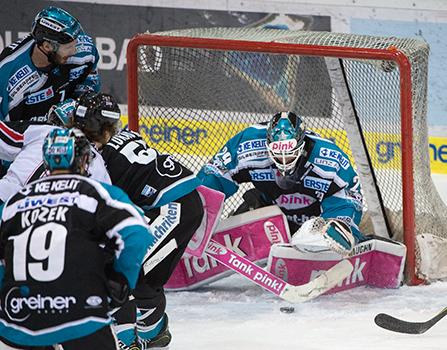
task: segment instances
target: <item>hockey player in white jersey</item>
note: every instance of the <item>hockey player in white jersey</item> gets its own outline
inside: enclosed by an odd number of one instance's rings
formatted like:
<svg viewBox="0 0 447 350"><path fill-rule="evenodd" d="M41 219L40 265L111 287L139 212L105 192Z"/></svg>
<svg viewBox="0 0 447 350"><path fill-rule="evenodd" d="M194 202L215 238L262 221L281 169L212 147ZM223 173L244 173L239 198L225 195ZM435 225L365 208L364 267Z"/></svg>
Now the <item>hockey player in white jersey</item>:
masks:
<svg viewBox="0 0 447 350"><path fill-rule="evenodd" d="M358 177L347 155L333 142L305 129L301 118L291 112L282 112L274 115L269 123L254 125L244 130L229 140L215 156L202 169L198 175L206 186L219 190L229 197L237 191L239 184L249 182L253 184L257 193L258 206L277 204L288 218L291 234L304 227L293 236L293 242L326 247L344 255L349 254L353 246L365 238L358 228L362 214L362 196ZM310 234L317 227L320 234Z"/></svg>
<svg viewBox="0 0 447 350"><path fill-rule="evenodd" d="M85 176L91 158L90 143L79 129L53 129L45 139L43 149L43 157L50 176L31 182L9 199L0 208L1 221L0 226L0 349L47 350L55 349L74 350L118 350L118 345L111 324L110 310L128 300L129 290L134 288L139 274L141 262L149 247L153 246L155 238L149 230L141 211L132 203L124 192L115 186L100 183Z"/></svg>
<svg viewBox="0 0 447 350"><path fill-rule="evenodd" d="M12 162L3 178L0 179L0 203L4 202L8 198L22 188L27 183L45 175L45 167L41 151L46 135L51 131L55 129L60 129L67 121L68 115L74 111L75 100L67 100L52 107L48 113L48 123L39 123L28 121L12 121L8 122L0 121L0 160L5 161ZM110 184L111 181L102 158L93 146L91 150L93 159L89 167L88 171L92 178L98 181Z"/></svg>

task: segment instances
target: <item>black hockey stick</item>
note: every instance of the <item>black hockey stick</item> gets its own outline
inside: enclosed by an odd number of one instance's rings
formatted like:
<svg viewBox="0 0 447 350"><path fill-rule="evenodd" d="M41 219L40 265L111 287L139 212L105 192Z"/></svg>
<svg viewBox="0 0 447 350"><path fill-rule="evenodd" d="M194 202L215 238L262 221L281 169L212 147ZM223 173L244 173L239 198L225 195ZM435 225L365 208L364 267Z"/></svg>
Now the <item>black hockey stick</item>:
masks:
<svg viewBox="0 0 447 350"><path fill-rule="evenodd" d="M431 319L425 322L410 322L398 319L391 316L387 314L381 313L377 315L374 320L378 326L388 330L401 333L414 334L421 334L425 332L433 326L445 316L447 315L447 307L446 307Z"/></svg>

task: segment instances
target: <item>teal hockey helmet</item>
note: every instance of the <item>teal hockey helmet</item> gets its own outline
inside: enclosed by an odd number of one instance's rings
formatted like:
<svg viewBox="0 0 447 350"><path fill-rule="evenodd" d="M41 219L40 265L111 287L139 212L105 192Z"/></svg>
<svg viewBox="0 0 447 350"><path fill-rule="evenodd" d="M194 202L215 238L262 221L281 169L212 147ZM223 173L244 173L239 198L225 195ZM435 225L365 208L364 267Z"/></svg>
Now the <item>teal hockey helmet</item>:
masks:
<svg viewBox="0 0 447 350"><path fill-rule="evenodd" d="M72 173L83 174L86 172L86 168L91 160L91 148L90 144L85 135L78 129L75 128L71 129L53 129L45 138L43 146L43 159L46 167L49 171L60 170L68 170Z"/></svg>
<svg viewBox="0 0 447 350"><path fill-rule="evenodd" d="M54 125L64 127L68 125L72 118L73 118L77 103L75 99L67 99L52 106L51 106L46 116L48 123Z"/></svg>
<svg viewBox="0 0 447 350"><path fill-rule="evenodd" d="M82 31L82 28L79 21L73 16L61 8L50 6L38 13L35 18L33 23L31 32L34 39L39 43L46 41L61 44L66 44L76 39Z"/></svg>
<svg viewBox="0 0 447 350"><path fill-rule="evenodd" d="M288 175L294 172L298 160L303 153L305 144L304 139L305 131L302 119L292 112L282 112L275 114L268 124L267 135L267 148L270 159L274 162L280 172L283 176Z"/></svg>

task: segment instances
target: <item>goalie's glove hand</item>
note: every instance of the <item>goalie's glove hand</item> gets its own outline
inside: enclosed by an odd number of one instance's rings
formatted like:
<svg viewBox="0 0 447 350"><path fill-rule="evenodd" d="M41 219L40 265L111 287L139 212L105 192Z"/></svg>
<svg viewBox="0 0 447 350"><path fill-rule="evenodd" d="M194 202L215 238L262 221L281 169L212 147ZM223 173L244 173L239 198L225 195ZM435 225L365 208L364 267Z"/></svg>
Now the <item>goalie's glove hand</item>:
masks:
<svg viewBox="0 0 447 350"><path fill-rule="evenodd" d="M111 308L115 308L120 307L128 301L130 293L130 288L127 280L124 275L120 273L115 271L111 266L106 270L106 274L108 279L106 283L110 299L109 304Z"/></svg>
<svg viewBox="0 0 447 350"><path fill-rule="evenodd" d="M342 221L335 219L325 219L321 217L316 217L306 221L294 235L293 235L291 243L298 249L304 249L309 252L312 251L317 252L329 249L343 256L348 256L352 250L355 244L355 240L350 228L347 224Z"/></svg>
<svg viewBox="0 0 447 350"><path fill-rule="evenodd" d="M331 249L342 256L347 257L351 252L355 245L355 239L353 235L349 226L344 222L340 220L334 219L328 219L323 229L323 235L328 244Z"/></svg>

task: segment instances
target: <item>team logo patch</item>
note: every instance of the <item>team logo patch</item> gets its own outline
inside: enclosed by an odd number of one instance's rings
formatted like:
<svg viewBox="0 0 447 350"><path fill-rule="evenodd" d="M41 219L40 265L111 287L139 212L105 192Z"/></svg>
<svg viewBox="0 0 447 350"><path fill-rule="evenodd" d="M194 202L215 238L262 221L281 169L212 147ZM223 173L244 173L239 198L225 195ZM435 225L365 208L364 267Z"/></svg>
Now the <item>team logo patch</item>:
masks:
<svg viewBox="0 0 447 350"><path fill-rule="evenodd" d="M149 197L153 195L157 190L154 188L146 184L143 189L141 193L144 196Z"/></svg>
<svg viewBox="0 0 447 350"><path fill-rule="evenodd" d="M304 182L304 187L312 189L323 192L327 192L329 188L331 183L330 181L309 176L304 179L303 184Z"/></svg>
<svg viewBox="0 0 447 350"><path fill-rule="evenodd" d="M86 304L87 304L86 308L96 308L100 307L102 303L102 299L100 296L92 295L93 296L89 296L86 300Z"/></svg>
<svg viewBox="0 0 447 350"><path fill-rule="evenodd" d="M319 155L323 157L332 159L336 160L343 169L347 169L349 166L349 160L345 157L343 156L341 152L327 148L322 147L320 150Z"/></svg>
<svg viewBox="0 0 447 350"><path fill-rule="evenodd" d="M48 88L36 92L29 95L24 103L28 105L40 103L44 101L48 100L54 97L54 92L52 87L48 87Z"/></svg>

